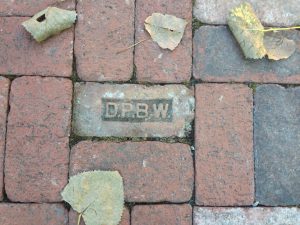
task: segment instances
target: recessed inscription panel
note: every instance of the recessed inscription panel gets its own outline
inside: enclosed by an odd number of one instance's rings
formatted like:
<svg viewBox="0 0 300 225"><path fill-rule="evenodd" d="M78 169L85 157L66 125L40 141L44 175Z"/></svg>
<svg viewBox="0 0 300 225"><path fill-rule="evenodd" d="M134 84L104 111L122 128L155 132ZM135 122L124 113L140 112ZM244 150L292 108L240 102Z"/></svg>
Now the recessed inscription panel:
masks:
<svg viewBox="0 0 300 225"><path fill-rule="evenodd" d="M190 89L183 85L159 85L149 86L133 84L102 84L89 82L87 83L75 83L75 94L73 122L73 132L80 136L115 137L172 137L170 136L185 137L192 129L191 123L194 118L194 89Z"/></svg>
<svg viewBox="0 0 300 225"><path fill-rule="evenodd" d="M102 98L102 119L105 121L114 121L137 122L172 122L173 116L172 105L173 99L162 99L140 100L111 99Z"/></svg>

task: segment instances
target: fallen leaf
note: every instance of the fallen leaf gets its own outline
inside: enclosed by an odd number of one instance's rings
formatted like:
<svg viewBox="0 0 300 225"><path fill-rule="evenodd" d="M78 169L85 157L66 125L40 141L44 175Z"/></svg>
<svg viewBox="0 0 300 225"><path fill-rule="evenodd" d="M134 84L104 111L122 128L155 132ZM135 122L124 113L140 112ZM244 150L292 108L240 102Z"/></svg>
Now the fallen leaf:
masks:
<svg viewBox="0 0 300 225"><path fill-rule="evenodd" d="M48 7L48 8L38 13L28 20L27 20L21 24L25 27L25 28L34 38L37 42L41 42L45 40L51 36L55 35L66 29L71 27L75 21L77 15L75 11L73 11L65 10L54 7Z"/></svg>
<svg viewBox="0 0 300 225"><path fill-rule="evenodd" d="M264 57L267 52L264 46L264 31L263 33L264 28L255 13L252 7L249 3L244 3L231 10L228 19L228 23L229 27L239 44L246 58L256 59L260 59Z"/></svg>
<svg viewBox="0 0 300 225"><path fill-rule="evenodd" d="M265 34L264 40L264 44L267 51L268 58L274 60L286 59L288 58L295 52L296 48L296 43L292 40L290 40L284 37L278 32L273 32Z"/></svg>
<svg viewBox="0 0 300 225"><path fill-rule="evenodd" d="M161 48L166 49L174 50L178 45L182 39L187 22L186 20L170 15L165 14L165 15L158 13L154 13L146 19L144 24L146 29L149 33L151 37Z"/></svg>
<svg viewBox="0 0 300 225"><path fill-rule="evenodd" d="M115 225L119 224L123 212L124 198L123 183L122 178L117 171L93 171L89 172L85 172L71 177L68 184L64 189L62 193L63 200L69 203L73 209L82 215L86 225Z"/></svg>

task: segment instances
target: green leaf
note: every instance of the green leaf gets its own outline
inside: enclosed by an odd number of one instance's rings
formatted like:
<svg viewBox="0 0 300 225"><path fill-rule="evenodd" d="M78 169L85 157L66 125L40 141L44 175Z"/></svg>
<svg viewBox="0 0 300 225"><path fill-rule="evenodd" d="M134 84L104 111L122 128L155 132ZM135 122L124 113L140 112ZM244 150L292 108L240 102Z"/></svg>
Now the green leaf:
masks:
<svg viewBox="0 0 300 225"><path fill-rule="evenodd" d="M267 52L264 45L264 32L262 31L264 28L255 13L252 7L249 3L244 3L231 10L228 19L228 23L229 27L239 44L246 58L256 59L260 59L264 57Z"/></svg>
<svg viewBox="0 0 300 225"><path fill-rule="evenodd" d="M71 177L68 184L65 188L62 193L63 200L69 203L73 209L82 215L86 225L115 225L119 224L123 212L124 198L123 183L122 178L117 171L93 171L89 172L85 172Z"/></svg>
<svg viewBox="0 0 300 225"><path fill-rule="evenodd" d="M161 48L166 49L174 50L178 45L182 39L187 22L186 20L179 18L176 17L172 15L165 15L158 13L154 13L146 19L144 24L146 29L149 33L151 37Z"/></svg>
<svg viewBox="0 0 300 225"><path fill-rule="evenodd" d="M55 35L66 29L71 27L75 21L77 15L75 11L73 11L65 10L54 7L48 7L48 8L40 12L35 15L30 19L22 23L22 24L25 28L34 38L37 42L41 42L45 40L51 36Z"/></svg>

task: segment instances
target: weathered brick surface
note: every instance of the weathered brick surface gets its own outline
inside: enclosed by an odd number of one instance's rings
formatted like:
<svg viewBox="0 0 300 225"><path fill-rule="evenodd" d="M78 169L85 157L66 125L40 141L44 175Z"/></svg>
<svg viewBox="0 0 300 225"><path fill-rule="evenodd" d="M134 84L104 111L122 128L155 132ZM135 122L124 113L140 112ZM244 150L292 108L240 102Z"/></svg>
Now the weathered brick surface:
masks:
<svg viewBox="0 0 300 225"><path fill-rule="evenodd" d="M126 208L124 208L124 209L121 221L120 221L119 225L130 225L130 217L129 210ZM77 224L78 220L78 213L74 211L71 209L69 213L69 225L79 225ZM80 225L85 225L85 223L83 219L81 217L81 220Z"/></svg>
<svg viewBox="0 0 300 225"><path fill-rule="evenodd" d="M134 14L135 0L123 0L125 1L115 0L106 1L104 0L79 0L77 5L78 19L76 28L75 51L78 75L81 79L87 81L125 81L131 78L133 70L133 48L128 49L120 54L116 54L134 43Z"/></svg>
<svg viewBox="0 0 300 225"><path fill-rule="evenodd" d="M92 170L118 170L123 177L124 183L125 198L127 202L161 202L165 201L174 202L184 202L190 200L192 194L193 184L193 165L191 153L189 146L184 144L170 144L159 142L131 142L117 143L101 142L99 143L86 141L78 144L72 149L71 154L70 174L74 175L80 172Z"/></svg>
<svg viewBox="0 0 300 225"><path fill-rule="evenodd" d="M76 83L75 88L75 101L73 122L73 126L75 133L81 136L97 136L101 137L105 136L132 137L163 137L174 136L185 137L191 130L191 122L194 116L194 103L193 90L181 85L153 86L149 87L141 85L128 84L120 85L89 83Z"/></svg>
<svg viewBox="0 0 300 225"><path fill-rule="evenodd" d="M58 0L16 0L18 1L12 0L1 0L0 3L0 16L32 16L38 12L46 8L46 7L53 6L65 9L72 10L75 8L75 1L73 0L64 0L66 1Z"/></svg>
<svg viewBox="0 0 300 225"><path fill-rule="evenodd" d="M151 40L149 40L135 47L135 63L137 71L137 79L140 81L159 83L178 83L189 80L191 75L192 55L192 1L188 0L163 0L159 1L137 0L136 17L136 42L149 38L150 36L144 27L144 22L147 17L152 15L152 13L157 12L165 14L170 14L187 20L188 24L186 28L185 33L181 42L177 48L173 51L160 49L159 45Z"/></svg>
<svg viewBox="0 0 300 225"><path fill-rule="evenodd" d="M300 203L300 142L300 87L294 88L285 88L278 85L263 85L256 88L255 99L255 111L254 116L255 120L254 127L255 158L256 184L256 199L260 204L273 206L282 205L299 205Z"/></svg>
<svg viewBox="0 0 300 225"><path fill-rule="evenodd" d="M192 210L191 206L186 204L182 205L173 205L142 205L134 206L132 211L131 220L131 225L192 225Z"/></svg>
<svg viewBox="0 0 300 225"><path fill-rule="evenodd" d="M224 26L215 27L211 26L202 26L195 32L194 41L194 55L193 74L194 78L212 82L249 82L272 83L300 83L300 64L298 63L300 59L300 31L295 31L285 32L284 35L296 41L297 45L296 51L289 59L276 61L266 59L256 60L246 60L238 44L229 30L229 29Z"/></svg>
<svg viewBox="0 0 300 225"><path fill-rule="evenodd" d="M71 113L72 84L70 80L54 78L28 77L16 78L12 83L10 98L10 111L8 119L5 170L5 186L8 197L11 201L26 202L56 202L61 200L60 192L67 182L68 174L69 150L68 141Z"/></svg>
<svg viewBox="0 0 300 225"><path fill-rule="evenodd" d="M66 209L60 204L18 204L2 203L0 206L0 224L3 225L68 225L68 213Z"/></svg>
<svg viewBox="0 0 300 225"><path fill-rule="evenodd" d="M27 17L0 17L0 74L11 75L29 75L52 76L70 77L72 73L73 49L73 28L69 29L56 36L54 36L42 43L37 43L21 25L22 22L28 19Z"/></svg>
<svg viewBox="0 0 300 225"><path fill-rule="evenodd" d="M252 141L253 137L252 114L252 93L251 89L244 85L231 84L201 84L196 86L196 101L195 138L196 150L195 148L196 160L196 204L202 205L215 206L252 205L254 198L254 177L253 146Z"/></svg>
<svg viewBox="0 0 300 225"><path fill-rule="evenodd" d="M9 84L10 84L9 80L3 77L0 77L0 202L3 198L3 172L4 154L5 142L6 128L7 112L8 100Z"/></svg>
<svg viewBox="0 0 300 225"><path fill-rule="evenodd" d="M300 224L300 210L297 208L234 208L206 208L194 207L194 225L257 225L284 225L296 225Z"/></svg>
<svg viewBox="0 0 300 225"><path fill-rule="evenodd" d="M257 0L247 0L253 7L256 13L262 22L263 24L271 26L287 26L298 25L300 24L300 20L299 16L300 8L298 0L289 0L288 2L285 0L263 0L265 1ZM213 24L227 24L226 20L230 10L235 7L244 2L243 0L217 0L213 1L209 0L196 0L194 7L194 16L198 19L204 23Z"/></svg>

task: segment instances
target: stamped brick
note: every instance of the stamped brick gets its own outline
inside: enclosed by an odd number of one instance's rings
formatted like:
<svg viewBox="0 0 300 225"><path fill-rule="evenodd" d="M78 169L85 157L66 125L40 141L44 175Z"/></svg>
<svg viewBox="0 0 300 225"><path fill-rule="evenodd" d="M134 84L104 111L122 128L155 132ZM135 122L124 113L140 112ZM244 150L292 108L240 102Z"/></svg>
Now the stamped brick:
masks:
<svg viewBox="0 0 300 225"><path fill-rule="evenodd" d="M136 13L136 42L150 38L150 36L144 27L144 22L147 17L152 15L152 13L157 12L165 14L170 14L188 21L188 23L182 41L174 51L166 50L160 48L157 43L153 42L152 40L146 41L135 47L135 62L137 73L137 79L142 82L165 83L178 83L189 80L191 76L192 58L192 0L163 0L157 1L137 0Z"/></svg>
<svg viewBox="0 0 300 225"><path fill-rule="evenodd" d="M46 7L53 6L61 8L70 10L74 10L75 6L75 0L16 0L18 1L12 0L1 0L0 3L0 16L32 16L38 12L46 8Z"/></svg>
<svg viewBox="0 0 300 225"><path fill-rule="evenodd" d="M273 206L296 205L300 204L300 144L300 87L294 88L285 88L278 85L261 85L256 90L255 96L254 129L254 135L256 183L256 199L260 204Z"/></svg>
<svg viewBox="0 0 300 225"><path fill-rule="evenodd" d="M265 1L257 0L247 0L253 7L256 13L264 25L275 26L291 26L300 24L300 20L299 15L300 9L299 0L288 0L288 4L286 0L263 0ZM204 23L209 24L227 24L227 17L231 9L246 1L242 0L217 0L213 1L209 0L196 0L194 7L194 16L198 19Z"/></svg>
<svg viewBox="0 0 300 225"><path fill-rule="evenodd" d="M73 29L71 28L63 32L59 35L54 36L42 43L37 43L30 35L21 24L24 21L28 19L28 17L0 17L0 74L7 75L28 75L53 76L70 77L72 73L73 51Z"/></svg>
<svg viewBox="0 0 300 225"><path fill-rule="evenodd" d="M68 225L68 213L66 209L60 204L20 204L2 203L0 206L0 224L5 225Z"/></svg>
<svg viewBox="0 0 300 225"><path fill-rule="evenodd" d="M10 84L9 80L3 77L0 77L0 202L3 198L3 174L4 154L5 142L6 130L7 110L8 104L8 100L9 84Z"/></svg>
<svg viewBox="0 0 300 225"><path fill-rule="evenodd" d="M249 225L278 225L282 224L287 225L296 225L300 224L300 209L296 208L241 208L206 208L194 207L194 225Z"/></svg>
<svg viewBox="0 0 300 225"><path fill-rule="evenodd" d="M244 85L232 84L201 84L196 86L196 114L195 123L196 185L196 204L210 206L223 206L252 205L254 200L254 183L253 138L252 111L253 102L251 89Z"/></svg>
<svg viewBox="0 0 300 225"><path fill-rule="evenodd" d="M296 51L289 59L277 61L269 60L265 58L260 60L255 60L245 59L245 58L238 44L229 30L229 29L224 26L212 27L214 26L202 26L195 32L194 41L194 54L193 75L195 79L199 79L210 82L248 82L271 83L300 83L300 64L298 63L300 59L300 31L293 31L285 32L283 35L296 41L297 47Z"/></svg>
<svg viewBox="0 0 300 225"><path fill-rule="evenodd" d="M61 201L60 192L67 183L68 175L69 151L68 141L70 126L71 110L72 88L72 84L70 80L54 78L28 77L16 78L12 83L10 98L10 112L8 117L7 138L5 166L5 187L8 197L11 201L24 202L56 202Z"/></svg>
<svg viewBox="0 0 300 225"><path fill-rule="evenodd" d="M101 142L99 143L87 141L78 144L72 149L71 153L70 174L74 175L80 172L94 170L116 170L120 172L124 182L125 200L128 202L185 202L191 199L193 184L193 162L189 146L184 144L170 144L159 142L129 142L117 143Z"/></svg>
<svg viewBox="0 0 300 225"><path fill-rule="evenodd" d="M121 220L119 224L120 225L130 225L130 216L129 211L125 206ZM69 213L69 225L78 225L78 213L71 209ZM85 225L85 223L82 218L81 221L79 225Z"/></svg>
<svg viewBox="0 0 300 225"><path fill-rule="evenodd" d="M76 27L75 50L78 76L83 80L88 81L127 81L132 77L133 69L133 48L128 49L120 54L116 54L134 43L134 16L135 0L112 0L108 1L104 0L79 0L77 6L78 19Z"/></svg>
<svg viewBox="0 0 300 225"><path fill-rule="evenodd" d="M76 134L82 136L97 136L102 137L106 136L129 137L165 137L174 136L185 137L191 130L191 122L194 116L194 102L193 91L182 85L150 86L137 85L131 84L118 85L90 83L76 83L75 88L75 102L73 122L73 127Z"/></svg>
<svg viewBox="0 0 300 225"><path fill-rule="evenodd" d="M182 205L163 204L161 205L140 205L134 206L131 217L132 225L192 225L192 210L191 206L186 204Z"/></svg>

